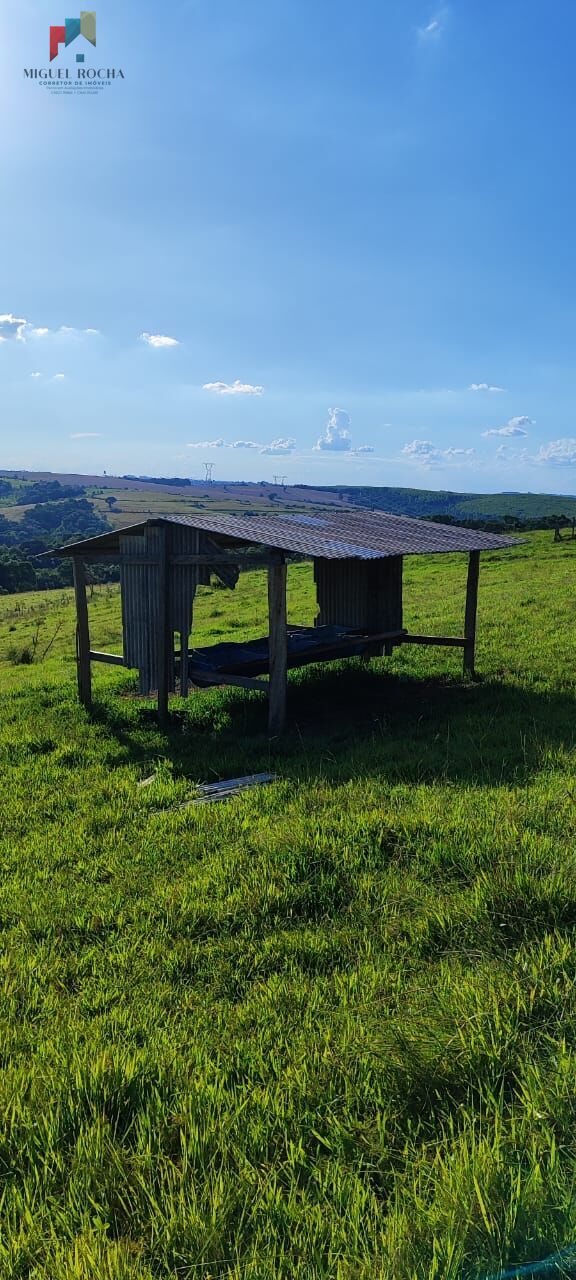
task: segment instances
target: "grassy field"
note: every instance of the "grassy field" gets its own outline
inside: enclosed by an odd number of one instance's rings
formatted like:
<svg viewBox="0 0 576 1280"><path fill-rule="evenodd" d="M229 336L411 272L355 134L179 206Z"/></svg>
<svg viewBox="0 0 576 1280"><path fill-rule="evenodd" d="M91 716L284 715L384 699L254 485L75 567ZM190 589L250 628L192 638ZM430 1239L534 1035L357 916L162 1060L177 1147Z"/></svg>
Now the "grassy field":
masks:
<svg viewBox="0 0 576 1280"><path fill-rule="evenodd" d="M453 1280L497 1274L499 1265L528 1262L576 1241L576 715L574 672L576 545L542 533L511 552L482 557L477 684L462 684L459 655L446 650L400 650L391 661L307 669L290 677L290 730L280 745L267 742L265 705L258 694L219 689L174 704L171 729L161 733L130 672L95 669L95 714L89 718L76 704L71 592L1 597L0 1016L0 1277L48 1280ZM406 561L406 626L431 632L461 630L465 573L463 558ZM236 592L204 591L195 609L197 639L257 636L265 623L265 578L258 572L242 579ZM222 805L184 807L197 782L271 768L280 781ZM90 605L95 646L120 647L118 588L97 587ZM290 567L290 618L305 623L315 614L310 567Z"/></svg>

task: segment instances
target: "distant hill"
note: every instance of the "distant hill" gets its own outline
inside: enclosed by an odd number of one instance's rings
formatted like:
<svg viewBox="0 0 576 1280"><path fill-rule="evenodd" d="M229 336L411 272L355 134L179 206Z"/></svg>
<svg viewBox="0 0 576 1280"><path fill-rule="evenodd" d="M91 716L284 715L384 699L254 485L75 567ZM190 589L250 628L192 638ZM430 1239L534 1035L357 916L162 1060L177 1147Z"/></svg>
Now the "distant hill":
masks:
<svg viewBox="0 0 576 1280"><path fill-rule="evenodd" d="M284 487L267 482L202 481L180 478L95 475L0 470L0 511L11 520L21 520L23 506L56 497L54 487L63 486L59 497L71 497L74 492L90 501L96 511L118 527L153 514L186 513L210 509L239 513L246 511L261 513L287 508L292 511L352 504L420 518L447 516L454 520L497 521L512 519L531 521L559 516L576 517L576 496L511 492L484 494L388 486L312 486L301 484Z"/></svg>
<svg viewBox="0 0 576 1280"><path fill-rule="evenodd" d="M485 520L489 519L500 520L510 517L523 520L530 520L561 515L571 518L576 515L576 496L512 492L489 494L460 493L451 491L402 488L398 487L330 486L325 491L353 504L415 517L450 516L455 519ZM297 492L306 486L297 486L291 492Z"/></svg>

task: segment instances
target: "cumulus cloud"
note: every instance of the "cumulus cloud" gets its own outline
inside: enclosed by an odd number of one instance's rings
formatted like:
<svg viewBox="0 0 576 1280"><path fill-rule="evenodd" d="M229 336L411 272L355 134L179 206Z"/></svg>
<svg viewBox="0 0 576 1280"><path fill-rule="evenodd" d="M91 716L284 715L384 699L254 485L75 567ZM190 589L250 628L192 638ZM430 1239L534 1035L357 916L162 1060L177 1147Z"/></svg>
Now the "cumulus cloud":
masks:
<svg viewBox="0 0 576 1280"><path fill-rule="evenodd" d="M75 440L77 439L81 439L102 438L102 433L90 432L81 432L77 433L72 433L69 438Z"/></svg>
<svg viewBox="0 0 576 1280"><path fill-rule="evenodd" d="M52 380L55 381L61 381L65 380L66 375L61 372L54 375L53 376Z"/></svg>
<svg viewBox="0 0 576 1280"><path fill-rule="evenodd" d="M38 326L23 318L15 316L11 313L0 314L0 341L6 341L11 338L18 341L25 342L32 339L42 339L50 336L75 337L80 337L84 334L89 335L98 334L98 330L88 328L83 330L67 325L61 325L58 329L52 330L45 326Z"/></svg>
<svg viewBox="0 0 576 1280"><path fill-rule="evenodd" d="M323 434L318 440L314 448L317 451L347 452L352 449L352 442L349 428L351 421L349 414L341 408L330 408L328 412L328 420Z"/></svg>
<svg viewBox="0 0 576 1280"><path fill-rule="evenodd" d="M279 438L260 448L260 453L264 455L278 456L285 455L292 453L296 446L296 441L292 438Z"/></svg>
<svg viewBox="0 0 576 1280"><path fill-rule="evenodd" d="M219 438L211 441L192 442L187 444L186 448L200 448L204 449L221 448L226 447L225 439Z"/></svg>
<svg viewBox="0 0 576 1280"><path fill-rule="evenodd" d="M149 346L156 349L169 348L180 345L179 340L166 335L154 334L144 332L140 334L140 340Z"/></svg>
<svg viewBox="0 0 576 1280"><path fill-rule="evenodd" d="M254 450L261 449L262 445L258 442L247 440L239 440L232 442L231 447L234 449L243 449Z"/></svg>
<svg viewBox="0 0 576 1280"><path fill-rule="evenodd" d="M350 429L351 422L350 415L342 408L329 408L328 413L328 420L323 434L317 441L314 447L314 451L345 453L351 456L366 455L374 452L373 447L366 444L355 447L353 445Z"/></svg>
<svg viewBox="0 0 576 1280"><path fill-rule="evenodd" d="M30 378L33 379L39 379L42 377L42 373L37 371L30 373Z"/></svg>
<svg viewBox="0 0 576 1280"><path fill-rule="evenodd" d="M261 396L264 391L264 386L243 383L239 380L236 380L231 384L221 381L207 383L203 385L203 390L220 395L240 395Z"/></svg>
<svg viewBox="0 0 576 1280"><path fill-rule="evenodd" d="M541 446L533 460L537 465L576 466L576 438L559 438Z"/></svg>
<svg viewBox="0 0 576 1280"><path fill-rule="evenodd" d="M485 382L481 383L473 383L467 388L471 392L478 392L501 393L505 393L505 388L495 385L491 385Z"/></svg>
<svg viewBox="0 0 576 1280"><path fill-rule="evenodd" d="M524 415L511 418L506 424L499 428L490 429L482 433L484 437L510 437L517 436L525 437L528 433L526 428L535 425L535 421Z"/></svg>
<svg viewBox="0 0 576 1280"><path fill-rule="evenodd" d="M24 333L28 323L25 319L16 317L11 313L0 314L0 335L4 341L13 338L17 340L24 340Z"/></svg>
<svg viewBox="0 0 576 1280"><path fill-rule="evenodd" d="M444 450L439 449L430 440L415 439L403 447L401 452L409 460L425 467L429 467L448 462L469 459L475 456L475 448L469 448L449 447Z"/></svg>

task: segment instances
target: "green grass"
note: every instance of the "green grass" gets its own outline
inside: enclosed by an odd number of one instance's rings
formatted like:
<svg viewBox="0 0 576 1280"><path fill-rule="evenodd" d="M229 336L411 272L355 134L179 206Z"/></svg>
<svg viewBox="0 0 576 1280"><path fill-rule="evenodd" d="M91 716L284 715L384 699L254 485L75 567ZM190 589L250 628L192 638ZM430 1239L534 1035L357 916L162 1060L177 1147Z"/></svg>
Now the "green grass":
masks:
<svg viewBox="0 0 576 1280"><path fill-rule="evenodd" d="M269 745L261 696L220 689L175 702L170 732L158 730L151 701L137 699L132 674L95 668L96 711L91 719L76 705L71 592L0 598L1 762L0 877L0 1276L37 1280L217 1280L462 1280L545 1255L576 1240L576 733L574 670L576 545L535 534L511 554L485 556L481 578L477 684L462 684L458 653L406 648L389 661L308 669L290 676L290 729L281 744ZM461 629L465 564L456 557L406 561L406 624L429 631ZM198 641L260 634L265 620L265 577L243 576L236 592L204 591L194 607ZM182 807L196 782L269 768L281 775L277 784L218 806ZM90 603L95 646L120 647L118 589L101 586ZM315 615L311 570L290 567L290 617L306 623ZM37 635L33 665L16 664Z"/></svg>

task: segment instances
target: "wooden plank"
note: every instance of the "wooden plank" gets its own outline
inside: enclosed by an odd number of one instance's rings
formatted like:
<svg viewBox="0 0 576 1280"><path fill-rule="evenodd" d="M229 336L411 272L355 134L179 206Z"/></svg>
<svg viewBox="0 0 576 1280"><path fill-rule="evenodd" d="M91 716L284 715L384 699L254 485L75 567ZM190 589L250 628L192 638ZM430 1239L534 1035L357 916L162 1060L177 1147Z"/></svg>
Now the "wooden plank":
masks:
<svg viewBox="0 0 576 1280"><path fill-rule="evenodd" d="M257 690L268 693L270 683L253 677L242 676L224 673L215 673L211 676L204 672L199 672L192 667L188 671L189 682L198 687L215 687L229 685L235 687Z"/></svg>
<svg viewBox="0 0 576 1280"><path fill-rule="evenodd" d="M89 622L86 590L86 574L83 560L75 556L73 560L73 574L77 621L76 634L76 646L78 693L80 701L86 708L90 709L92 705Z"/></svg>
<svg viewBox="0 0 576 1280"><path fill-rule="evenodd" d="M169 564L183 566L204 566L216 568L220 565L237 566L244 569L268 567L275 562L271 556L260 556L248 557L244 555L237 555L231 554L221 556L209 554L181 554L169 556Z"/></svg>
<svg viewBox="0 0 576 1280"><path fill-rule="evenodd" d="M464 674L473 677L475 673L475 649L478 593L480 558L480 551L471 551L469 557L466 594L465 623L464 627L465 637L463 664Z"/></svg>
<svg viewBox="0 0 576 1280"><path fill-rule="evenodd" d="M189 648L188 650L189 638L188 631L180 631L180 659L179 663L180 683L180 695L187 698L189 689Z"/></svg>
<svg viewBox="0 0 576 1280"><path fill-rule="evenodd" d="M458 647L464 648L466 644L465 638L457 637L415 635L404 633L401 637L400 643L427 645L432 646Z"/></svg>
<svg viewBox="0 0 576 1280"><path fill-rule="evenodd" d="M91 650L89 656L91 662L99 662L111 665L124 666L125 664L123 656L109 653Z"/></svg>
<svg viewBox="0 0 576 1280"><path fill-rule="evenodd" d="M280 735L285 728L287 694L287 608L286 597L287 571L284 556L279 556L276 563L270 566L268 573L269 632L269 734L273 737Z"/></svg>
<svg viewBox="0 0 576 1280"><path fill-rule="evenodd" d="M169 689L169 662L170 658L168 636L169 611L168 594L169 589L168 572L168 549L166 528L161 526L159 530L160 542L160 555L158 573L158 609L157 632L158 688L158 717L161 725L166 725L168 717Z"/></svg>

